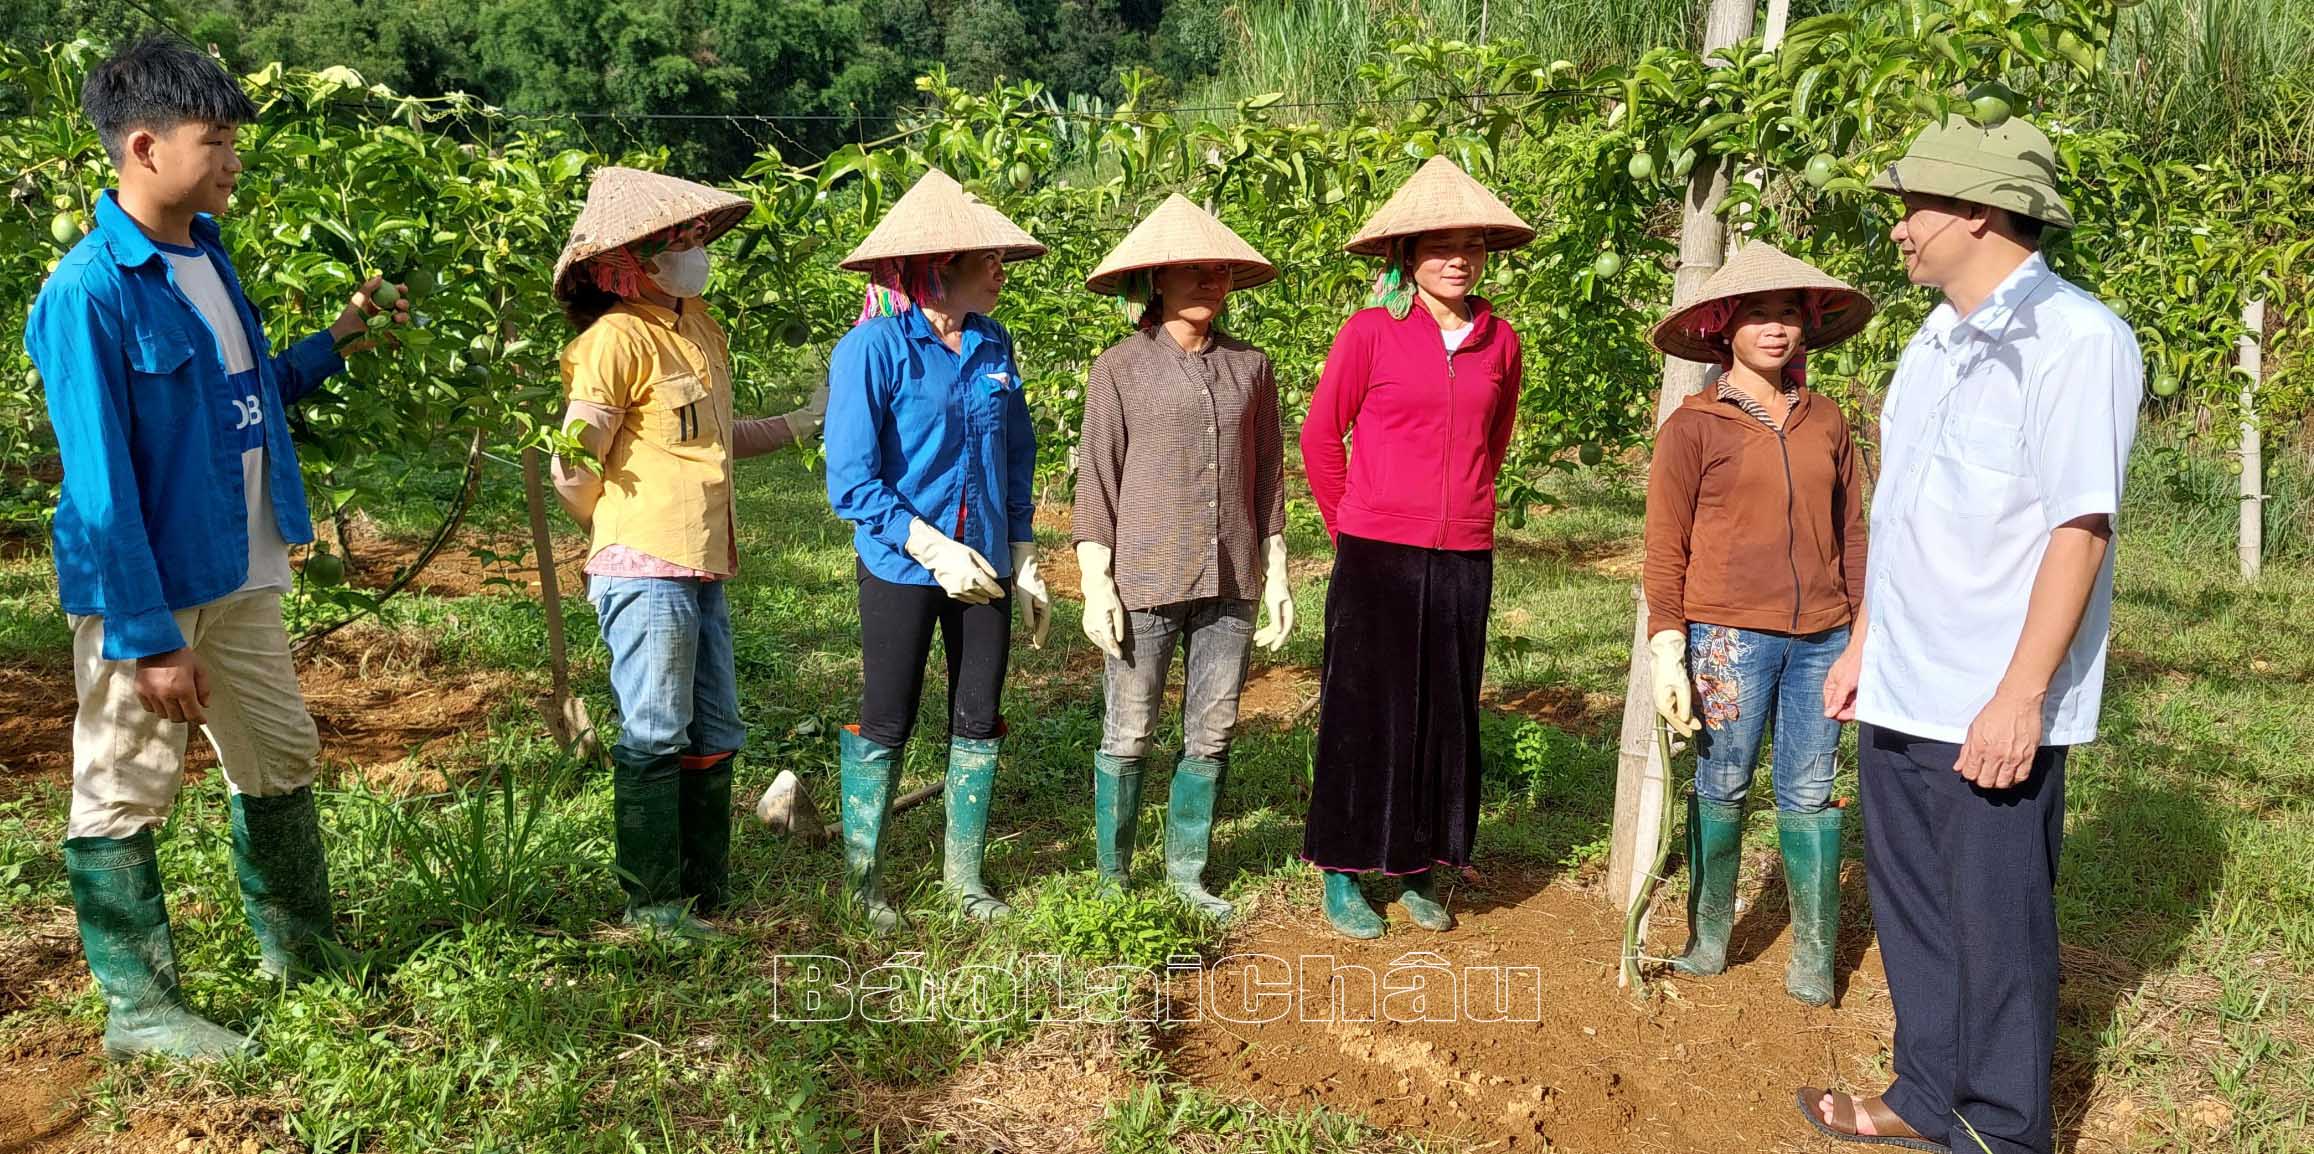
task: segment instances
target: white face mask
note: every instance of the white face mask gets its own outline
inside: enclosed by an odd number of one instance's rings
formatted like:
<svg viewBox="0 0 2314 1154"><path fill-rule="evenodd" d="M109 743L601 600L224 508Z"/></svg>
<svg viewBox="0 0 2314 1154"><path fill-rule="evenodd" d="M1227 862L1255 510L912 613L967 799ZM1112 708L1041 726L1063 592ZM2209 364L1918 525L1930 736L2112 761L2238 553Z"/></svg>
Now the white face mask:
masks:
<svg viewBox="0 0 2314 1154"><path fill-rule="evenodd" d="M650 262L649 275L654 284L665 293L680 299L696 298L702 294L707 284L710 266L709 254L703 246L662 252Z"/></svg>

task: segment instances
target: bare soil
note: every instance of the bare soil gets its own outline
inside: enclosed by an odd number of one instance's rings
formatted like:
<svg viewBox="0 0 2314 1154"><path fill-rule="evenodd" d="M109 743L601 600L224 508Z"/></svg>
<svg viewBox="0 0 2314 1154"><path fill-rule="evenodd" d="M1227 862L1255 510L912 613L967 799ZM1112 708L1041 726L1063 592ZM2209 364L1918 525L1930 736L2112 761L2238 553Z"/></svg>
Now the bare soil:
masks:
<svg viewBox="0 0 2314 1154"><path fill-rule="evenodd" d="M1805 1083L1879 1088L1892 1018L1878 956L1867 931L1851 925L1842 942L1843 993L1837 1009L1810 1009L1783 991L1784 918L1764 902L1740 920L1729 973L1709 980L1658 980L1644 996L1615 987L1621 923L1593 891L1502 873L1452 895L1460 925L1443 936L1416 930L1393 905L1389 935L1358 943L1334 935L1315 909L1302 907L1248 929L1201 987L1183 993L1201 1012L1170 1039L1169 1062L1178 1072L1224 1093L1249 1095L1288 1109L1322 1105L1392 1130L1465 1140L1481 1148L1596 1154L1655 1151L1827 1149L1795 1114L1792 1092ZM1530 965L1541 959L1538 998L1513 999L1512 1016L1536 1021L1478 1022L1457 1008L1449 1021L1391 1021L1414 1003L1387 997L1427 962L1450 968ZM1252 956L1290 959L1314 956L1370 970L1377 980L1372 1020L1328 1019L1330 969L1313 959L1301 962L1293 977L1309 1014L1289 1011L1267 1024L1242 1024L1261 1013L1239 1010L1226 1022L1202 1003L1240 997L1251 966L1271 981L1286 973ZM1659 916L1649 953L1674 952L1684 933L1679 917ZM1852 869L1851 890L1861 897L1861 870Z"/></svg>

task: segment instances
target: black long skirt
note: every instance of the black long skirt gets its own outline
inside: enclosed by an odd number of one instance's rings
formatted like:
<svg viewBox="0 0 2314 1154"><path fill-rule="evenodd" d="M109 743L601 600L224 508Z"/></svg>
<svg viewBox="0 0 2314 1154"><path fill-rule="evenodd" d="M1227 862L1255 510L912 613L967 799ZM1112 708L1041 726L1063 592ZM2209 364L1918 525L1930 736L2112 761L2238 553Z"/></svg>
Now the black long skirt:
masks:
<svg viewBox="0 0 2314 1154"><path fill-rule="evenodd" d="M1480 811L1481 763L1478 706L1492 583L1492 552L1433 550L1344 535L1336 542L1336 562L1326 603L1324 656L1314 775L1302 857L1320 869L1411 874L1442 864L1468 866Z"/></svg>

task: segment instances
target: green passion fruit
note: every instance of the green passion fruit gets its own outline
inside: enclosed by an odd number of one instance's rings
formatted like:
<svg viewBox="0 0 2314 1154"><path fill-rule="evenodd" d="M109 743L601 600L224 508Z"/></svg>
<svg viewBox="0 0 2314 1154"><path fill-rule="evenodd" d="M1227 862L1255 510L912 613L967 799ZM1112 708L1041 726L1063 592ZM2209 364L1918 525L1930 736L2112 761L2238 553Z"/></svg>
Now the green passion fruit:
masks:
<svg viewBox="0 0 2314 1154"><path fill-rule="evenodd" d="M1832 181L1837 174L1837 162L1830 153L1820 152L1811 157L1804 170L1804 178L1811 187L1822 189Z"/></svg>
<svg viewBox="0 0 2314 1154"><path fill-rule="evenodd" d="M391 309L402 297L402 290L392 282L385 282L371 296L372 302L381 309Z"/></svg>
<svg viewBox="0 0 2314 1154"><path fill-rule="evenodd" d="M1602 252L1595 260L1591 270L1598 277L1604 279L1612 279L1622 270L1624 262L1620 254L1614 251Z"/></svg>
<svg viewBox="0 0 2314 1154"><path fill-rule="evenodd" d="M1008 170L1008 180L1016 192L1027 192L1034 182L1035 174L1033 167L1025 161L1016 161Z"/></svg>
<svg viewBox="0 0 2314 1154"><path fill-rule="evenodd" d="M1596 443L1587 443L1580 446L1577 457L1583 466L1590 467L1599 465L1604 460L1604 449Z"/></svg>
<svg viewBox="0 0 2314 1154"><path fill-rule="evenodd" d="M1651 180L1656 172L1656 164L1652 156L1646 152L1637 152L1630 159L1627 166L1627 174L1634 182L1645 182Z"/></svg>
<svg viewBox="0 0 2314 1154"><path fill-rule="evenodd" d="M2175 397L2181 390L2181 383L2175 375L2165 371L2156 375L2152 383L2152 390L2155 396L2162 398Z"/></svg>
<svg viewBox="0 0 2314 1154"><path fill-rule="evenodd" d="M50 221L50 231L53 241L60 246L70 246L77 242L83 233L79 220L72 212L58 212Z"/></svg>
<svg viewBox="0 0 2314 1154"><path fill-rule="evenodd" d="M343 559L333 553L315 552L307 558L302 568L305 578L314 585L326 588L343 585L346 570Z"/></svg>
<svg viewBox="0 0 2314 1154"><path fill-rule="evenodd" d="M809 324L798 318L789 318L780 323L776 331L776 338L787 347L801 347L809 343L813 337Z"/></svg>

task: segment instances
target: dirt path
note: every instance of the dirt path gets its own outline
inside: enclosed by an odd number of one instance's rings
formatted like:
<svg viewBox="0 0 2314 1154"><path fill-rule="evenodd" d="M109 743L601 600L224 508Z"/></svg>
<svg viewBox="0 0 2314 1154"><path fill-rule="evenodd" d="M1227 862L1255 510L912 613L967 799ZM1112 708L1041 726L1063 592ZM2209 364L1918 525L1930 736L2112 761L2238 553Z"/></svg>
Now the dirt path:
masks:
<svg viewBox="0 0 2314 1154"><path fill-rule="evenodd" d="M1184 990L1201 1012L1170 1040L1175 1070L1222 1093L1249 1095L1288 1108L1322 1105L1394 1130L1468 1140L1482 1148L1596 1154L1658 1151L1824 1149L1794 1114L1792 1089L1832 1078L1876 1086L1891 1019L1879 960L1867 933L1851 932L1843 942L1843 998L1838 1009L1816 1010L1796 1004L1783 992L1784 918L1765 908L1742 919L1731 955L1744 961L1719 979L1663 982L1660 997L1643 1001L1614 986L1620 922L1593 893L1500 876L1455 895L1461 925L1448 935L1424 935L1392 908L1392 931L1375 942L1352 942L1334 935L1313 909L1250 928L1199 989ZM1670 910L1658 918L1653 953L1678 949L1682 921ZM1483 1013L1504 987L1509 1021L1473 1021L1471 1002ZM1247 1024L1275 1011L1279 1020Z"/></svg>

